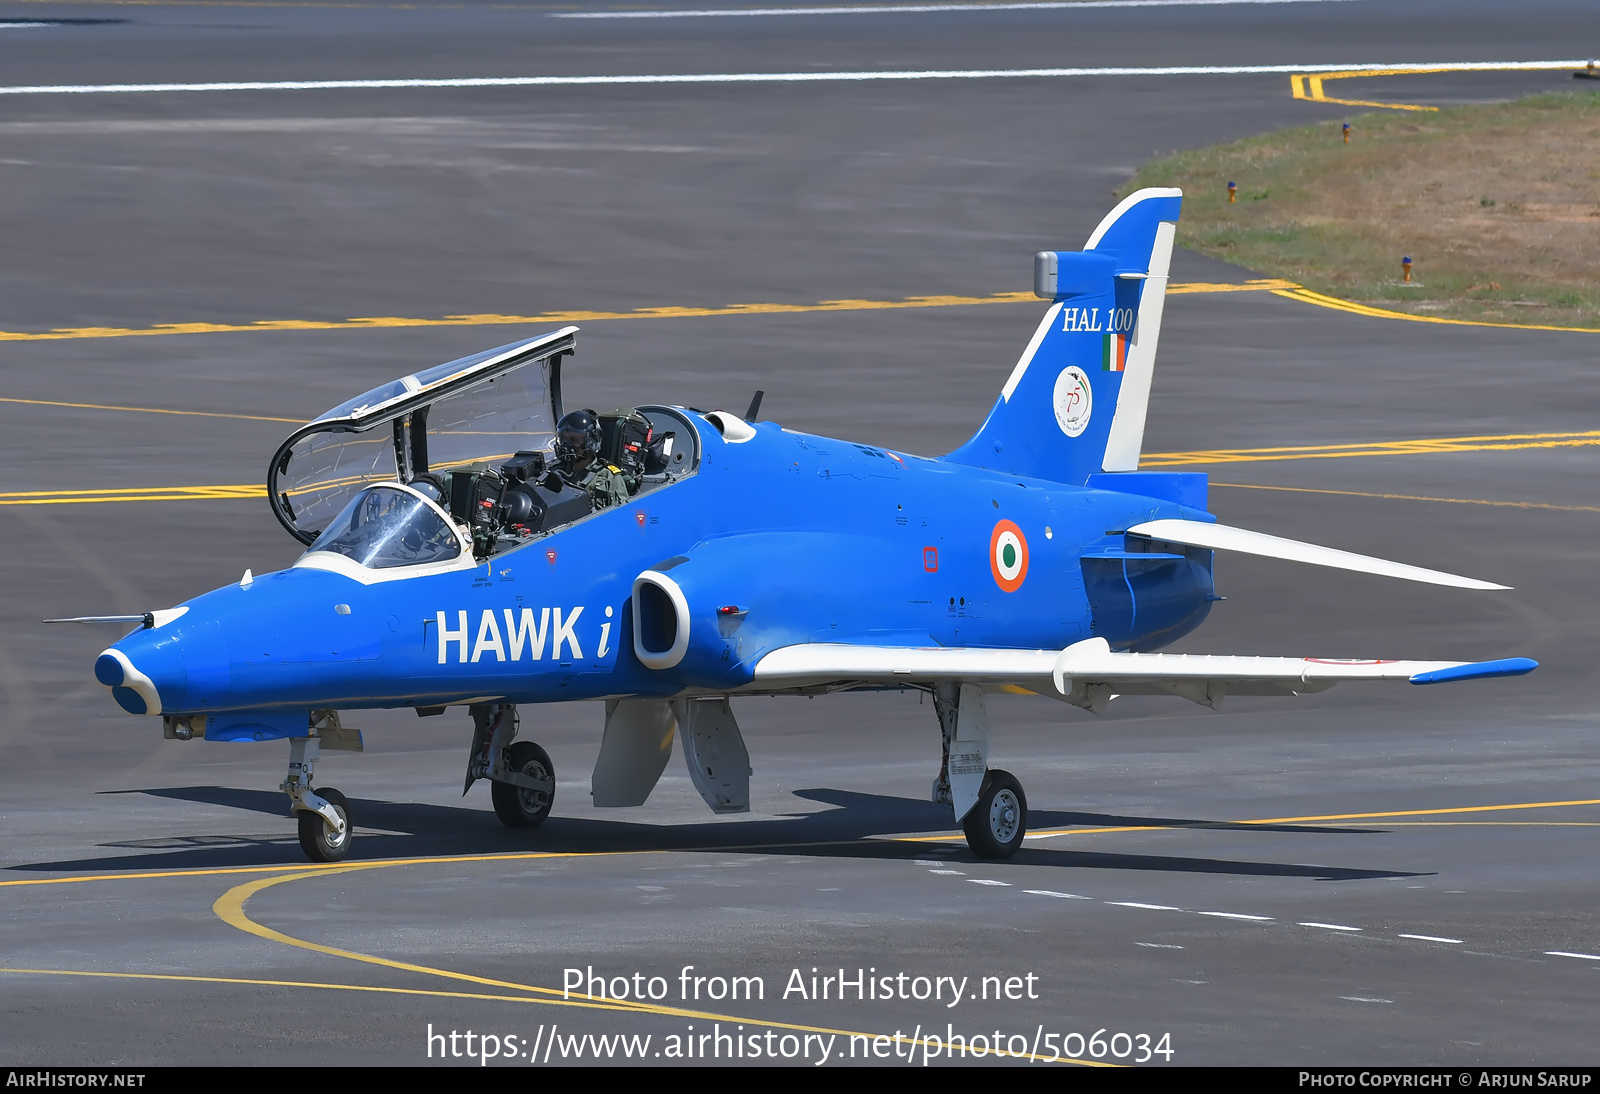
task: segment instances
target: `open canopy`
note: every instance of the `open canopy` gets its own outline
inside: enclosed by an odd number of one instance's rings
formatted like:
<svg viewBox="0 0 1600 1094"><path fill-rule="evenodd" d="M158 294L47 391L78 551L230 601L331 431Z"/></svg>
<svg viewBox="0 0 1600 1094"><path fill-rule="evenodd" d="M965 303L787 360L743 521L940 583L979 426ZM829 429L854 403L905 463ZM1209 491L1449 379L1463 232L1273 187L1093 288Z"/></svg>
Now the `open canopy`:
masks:
<svg viewBox="0 0 1600 1094"><path fill-rule="evenodd" d="M561 415L560 358L575 351L576 327L569 327L452 361L401 378L345 401L291 434L276 451L268 471L268 494L275 515L290 533L307 545L369 484L386 481L409 482L419 474L505 460L515 452L545 450L553 445L555 425Z"/></svg>

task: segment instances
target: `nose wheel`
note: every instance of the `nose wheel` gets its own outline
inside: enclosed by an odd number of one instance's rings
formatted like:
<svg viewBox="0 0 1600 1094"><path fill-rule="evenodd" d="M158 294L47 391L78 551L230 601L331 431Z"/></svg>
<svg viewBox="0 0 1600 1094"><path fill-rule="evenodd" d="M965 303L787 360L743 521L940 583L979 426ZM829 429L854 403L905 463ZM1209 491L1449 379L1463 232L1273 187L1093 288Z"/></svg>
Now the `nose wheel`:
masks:
<svg viewBox="0 0 1600 1094"><path fill-rule="evenodd" d="M314 792L337 816L343 827L336 827L327 820L322 813L309 810L297 810L299 843L307 857L316 862L335 862L343 859L348 852L353 836L348 802L341 792L332 788L320 787Z"/></svg>
<svg viewBox="0 0 1600 1094"><path fill-rule="evenodd" d="M319 750L318 737L290 738L290 758L287 775L279 788L289 796L291 811L297 819L299 842L306 856L313 862L334 862L344 859L354 838L348 801L337 789L311 787Z"/></svg>
<svg viewBox="0 0 1600 1094"><path fill-rule="evenodd" d="M1027 817L1026 799L1019 781L1007 771L994 769L987 772L977 800L962 822L969 847L978 857L985 859L1003 859L1011 857L1021 848L1026 833Z"/></svg>

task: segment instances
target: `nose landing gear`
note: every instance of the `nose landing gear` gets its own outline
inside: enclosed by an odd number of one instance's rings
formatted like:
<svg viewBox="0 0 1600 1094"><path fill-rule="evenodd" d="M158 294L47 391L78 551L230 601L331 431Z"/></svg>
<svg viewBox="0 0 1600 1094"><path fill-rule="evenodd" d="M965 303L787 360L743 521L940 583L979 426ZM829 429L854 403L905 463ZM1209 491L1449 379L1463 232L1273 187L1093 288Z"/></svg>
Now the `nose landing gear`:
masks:
<svg viewBox="0 0 1600 1094"><path fill-rule="evenodd" d="M312 777L320 748L318 739L313 737L290 738L290 757L286 779L279 787L290 797L291 811L297 816L299 840L306 857L315 862L335 862L343 859L348 852L353 835L348 802L337 789L323 787L313 792Z"/></svg>
<svg viewBox="0 0 1600 1094"><path fill-rule="evenodd" d="M332 788L321 788L319 796L335 814L340 824L336 826L330 822L322 811L302 810L298 812L298 836L303 851L312 861L325 862L339 861L345 857L354 834L347 800L341 792Z"/></svg>

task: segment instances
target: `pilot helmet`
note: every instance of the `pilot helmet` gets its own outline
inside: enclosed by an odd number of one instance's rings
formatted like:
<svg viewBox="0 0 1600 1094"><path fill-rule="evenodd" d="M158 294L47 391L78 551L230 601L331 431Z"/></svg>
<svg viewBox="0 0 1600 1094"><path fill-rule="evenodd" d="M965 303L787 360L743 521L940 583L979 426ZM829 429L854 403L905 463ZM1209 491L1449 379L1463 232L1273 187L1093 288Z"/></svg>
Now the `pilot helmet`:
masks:
<svg viewBox="0 0 1600 1094"><path fill-rule="evenodd" d="M575 461L598 455L601 447L602 431L595 412L588 410L577 410L564 415L558 423L556 433L556 453L559 459Z"/></svg>

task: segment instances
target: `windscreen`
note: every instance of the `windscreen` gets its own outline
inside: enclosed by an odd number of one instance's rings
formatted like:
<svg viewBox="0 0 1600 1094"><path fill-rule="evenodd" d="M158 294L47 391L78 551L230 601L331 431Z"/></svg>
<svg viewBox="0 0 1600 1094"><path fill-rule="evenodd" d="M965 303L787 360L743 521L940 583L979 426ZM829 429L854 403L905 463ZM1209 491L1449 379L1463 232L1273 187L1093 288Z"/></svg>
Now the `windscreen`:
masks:
<svg viewBox="0 0 1600 1094"><path fill-rule="evenodd" d="M334 519L306 553L329 551L346 556L368 568L381 569L450 561L462 553L458 536L434 508L415 495L393 487L377 486L359 493Z"/></svg>

